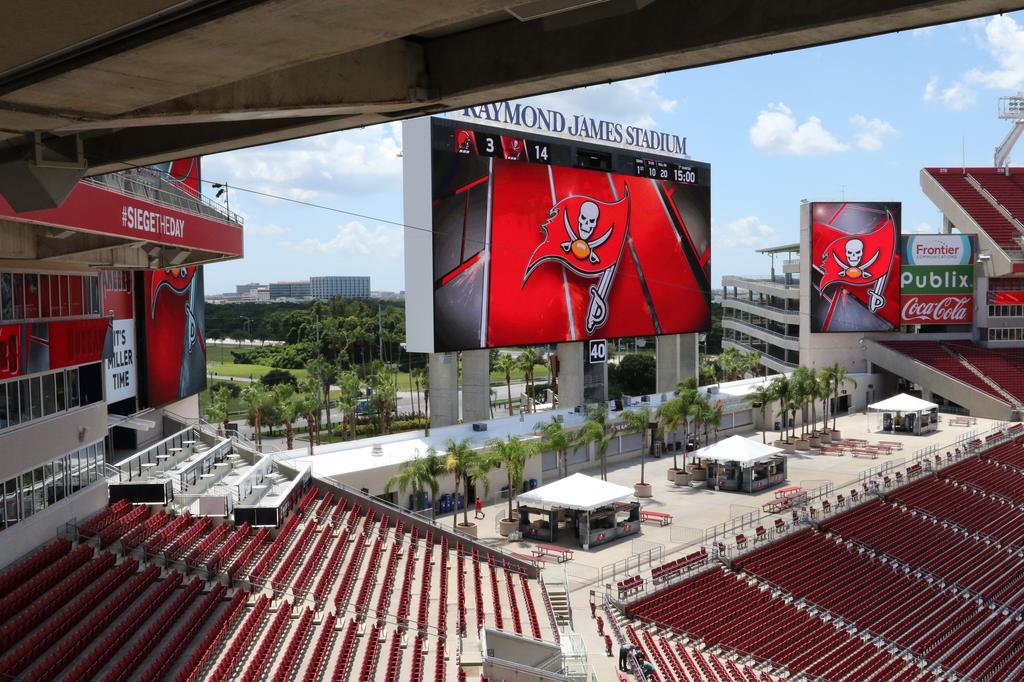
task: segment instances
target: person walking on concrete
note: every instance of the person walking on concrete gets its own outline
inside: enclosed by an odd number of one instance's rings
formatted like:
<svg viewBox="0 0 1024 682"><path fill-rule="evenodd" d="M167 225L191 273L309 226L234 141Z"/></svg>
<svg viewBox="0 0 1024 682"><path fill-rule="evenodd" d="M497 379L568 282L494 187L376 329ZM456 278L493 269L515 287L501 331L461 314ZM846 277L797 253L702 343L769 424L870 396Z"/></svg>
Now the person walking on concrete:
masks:
<svg viewBox="0 0 1024 682"><path fill-rule="evenodd" d="M632 651L632 645L625 643L620 646L619 657L619 670L625 672L629 672L629 667L628 662L629 656Z"/></svg>
<svg viewBox="0 0 1024 682"><path fill-rule="evenodd" d="M478 496L475 501L475 519L486 518L482 510L483 506L482 499Z"/></svg>

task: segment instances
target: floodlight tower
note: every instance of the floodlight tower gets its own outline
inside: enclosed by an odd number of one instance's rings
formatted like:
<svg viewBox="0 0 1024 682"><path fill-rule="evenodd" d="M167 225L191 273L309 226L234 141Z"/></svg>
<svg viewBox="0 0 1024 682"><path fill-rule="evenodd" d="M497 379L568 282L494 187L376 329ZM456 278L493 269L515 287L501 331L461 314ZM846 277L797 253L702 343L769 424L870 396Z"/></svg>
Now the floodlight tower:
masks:
<svg viewBox="0 0 1024 682"><path fill-rule="evenodd" d="M1013 121L1013 126L999 146L995 148L994 161L994 166L1007 172L1009 155L1024 130L1024 95L1019 94L1012 96L999 97L999 111L998 115L1000 119Z"/></svg>

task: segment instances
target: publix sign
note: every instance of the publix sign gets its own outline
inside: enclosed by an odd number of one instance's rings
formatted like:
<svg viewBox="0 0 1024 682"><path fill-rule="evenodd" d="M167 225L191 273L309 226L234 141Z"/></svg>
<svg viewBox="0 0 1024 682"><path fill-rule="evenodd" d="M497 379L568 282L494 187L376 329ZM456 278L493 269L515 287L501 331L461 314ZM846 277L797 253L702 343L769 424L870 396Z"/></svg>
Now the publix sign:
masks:
<svg viewBox="0 0 1024 682"><path fill-rule="evenodd" d="M928 324L967 325L973 321L974 293L974 245L972 236L944 234L902 235L901 284L901 324Z"/></svg>

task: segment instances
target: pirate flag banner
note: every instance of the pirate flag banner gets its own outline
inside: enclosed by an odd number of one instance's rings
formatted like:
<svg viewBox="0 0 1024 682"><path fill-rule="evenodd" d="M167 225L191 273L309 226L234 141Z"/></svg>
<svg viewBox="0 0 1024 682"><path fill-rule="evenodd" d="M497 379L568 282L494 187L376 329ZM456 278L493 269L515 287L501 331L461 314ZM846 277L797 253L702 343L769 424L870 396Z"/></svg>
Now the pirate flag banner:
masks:
<svg viewBox="0 0 1024 682"><path fill-rule="evenodd" d="M201 267L177 267L164 270L154 270L143 273L145 284L145 306L143 328L146 339L141 348L145 356L148 406L154 407L178 400L199 392L206 386L206 364L203 272Z"/></svg>
<svg viewBox="0 0 1024 682"><path fill-rule="evenodd" d="M812 257L811 322L812 332L851 332L896 330L900 323L900 203L811 203L811 251Z"/></svg>

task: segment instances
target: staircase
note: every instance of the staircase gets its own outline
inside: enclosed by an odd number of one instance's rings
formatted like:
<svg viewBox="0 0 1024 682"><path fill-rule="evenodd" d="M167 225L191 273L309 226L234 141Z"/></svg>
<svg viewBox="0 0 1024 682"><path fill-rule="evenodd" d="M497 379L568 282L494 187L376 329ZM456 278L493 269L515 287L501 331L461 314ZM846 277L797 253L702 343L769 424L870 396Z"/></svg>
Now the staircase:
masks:
<svg viewBox="0 0 1024 682"><path fill-rule="evenodd" d="M544 566L541 577L556 624L560 629L564 627L572 629L572 617L567 578L563 568Z"/></svg>

